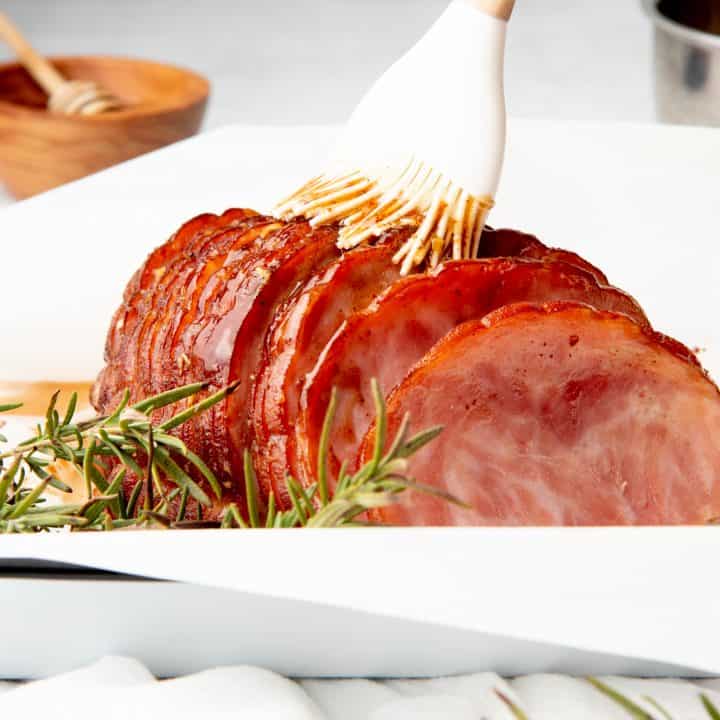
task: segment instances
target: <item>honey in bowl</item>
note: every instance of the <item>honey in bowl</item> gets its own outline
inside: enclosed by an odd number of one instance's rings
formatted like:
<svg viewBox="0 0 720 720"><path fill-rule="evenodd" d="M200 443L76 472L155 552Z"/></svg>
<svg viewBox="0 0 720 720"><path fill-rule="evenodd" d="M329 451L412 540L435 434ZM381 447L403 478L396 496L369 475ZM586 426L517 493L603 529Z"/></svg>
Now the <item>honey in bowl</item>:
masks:
<svg viewBox="0 0 720 720"><path fill-rule="evenodd" d="M197 132L203 119L210 86L204 78L188 70L150 61L108 57L66 57L50 59L54 67L67 79L97 83L122 101L123 106L115 111L93 115L64 115L47 111L47 96L19 63L0 64L0 180L16 198L25 198L191 136Z"/></svg>

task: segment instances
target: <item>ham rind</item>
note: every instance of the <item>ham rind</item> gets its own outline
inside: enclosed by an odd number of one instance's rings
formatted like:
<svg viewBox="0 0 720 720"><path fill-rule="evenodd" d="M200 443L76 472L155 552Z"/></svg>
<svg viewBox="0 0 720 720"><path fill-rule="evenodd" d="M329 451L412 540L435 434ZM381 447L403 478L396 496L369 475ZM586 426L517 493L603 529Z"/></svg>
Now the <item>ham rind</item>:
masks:
<svg viewBox="0 0 720 720"><path fill-rule="evenodd" d="M535 236L512 229L495 229L486 227L482 234L479 250L479 257L489 258L494 257L514 257L528 259L536 259L548 261L555 260L562 261L585 270L594 276L599 283L607 285L609 281L602 271L577 254L566 250L547 247Z"/></svg>
<svg viewBox="0 0 720 720"><path fill-rule="evenodd" d="M564 263L527 260L493 259L448 262L430 275L405 278L397 282L364 311L351 316L330 340L305 383L301 397L301 408L295 434L297 453L296 465L289 470L306 483L316 477L316 461L322 424L333 386L338 390L338 406L329 447L329 466L335 473L344 459L351 462L374 416L374 407L370 391L370 379L376 378L384 392L388 393L400 382L408 371L440 338L465 321L482 317L491 311L509 303L569 300L584 302L600 309L622 312L645 326L647 321L642 310L632 298L619 290L598 284L593 276L580 268Z"/></svg>
<svg viewBox="0 0 720 720"><path fill-rule="evenodd" d="M371 513L374 521L400 525L628 525L703 524L720 515L720 394L687 348L637 324L625 316L575 304L559 303L542 306L509 306L478 321L467 322L445 337L419 362L387 400L389 437L396 431L405 413L409 413L413 430L442 424L443 433L409 461L409 474L416 480L451 494L471 506L468 510L414 490L400 495L396 504ZM363 445L362 460L370 457L374 431L370 432Z"/></svg>
<svg viewBox="0 0 720 720"><path fill-rule="evenodd" d="M347 317L364 308L383 290L399 277L399 266L392 263L392 257L405 233L394 233L397 237L384 238L381 244L348 252L310 279L300 293L290 298L273 324L266 340L261 371L255 384L253 419L254 434L253 451L254 465L262 492L266 497L272 490L280 506L287 506L287 493L284 481L288 468L294 465L293 431L297 418L300 392L306 375L313 367L328 340Z"/></svg>

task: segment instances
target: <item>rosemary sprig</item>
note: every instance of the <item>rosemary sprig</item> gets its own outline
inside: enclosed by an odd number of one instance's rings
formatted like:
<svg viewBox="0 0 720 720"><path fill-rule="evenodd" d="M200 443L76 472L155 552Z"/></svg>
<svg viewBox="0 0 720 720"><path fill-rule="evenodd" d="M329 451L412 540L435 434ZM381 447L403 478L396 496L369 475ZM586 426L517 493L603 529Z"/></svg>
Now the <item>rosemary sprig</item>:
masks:
<svg viewBox="0 0 720 720"><path fill-rule="evenodd" d="M710 700L707 695L701 693L700 699L703 706L711 720L720 720L720 711Z"/></svg>
<svg viewBox="0 0 720 720"><path fill-rule="evenodd" d="M287 493L292 505L289 510L277 511L275 496L271 492L264 520L257 511L259 501L256 480L249 453L245 453L246 492L249 522L244 521L237 506L230 506L221 522L223 527L257 528L262 527L280 528L301 527L328 528L354 524L358 518L369 510L391 504L398 493L411 489L434 494L450 502L462 504L453 497L434 488L418 484L407 476L407 458L430 442L441 432L441 428L432 428L408 439L408 418L404 419L395 438L383 456L387 438L387 428L385 404L377 383L374 379L371 386L377 412L375 445L372 459L357 472L351 475L346 471L346 463L341 466L334 491L330 490L329 481L328 458L329 437L333 423L336 404L336 394L334 389L329 403L319 443L317 482L305 487L290 475L285 480Z"/></svg>
<svg viewBox="0 0 720 720"><path fill-rule="evenodd" d="M657 711L658 715L652 714L643 709L636 703L621 693L595 677L588 677L587 681L597 690L627 712L628 717L640 720L674 720L668 711L652 698L646 696L642 698ZM710 720L720 720L720 712L706 694L700 692L699 700Z"/></svg>
<svg viewBox="0 0 720 720"><path fill-rule="evenodd" d="M595 677L587 677L587 681L598 691L627 713L628 718L639 720L674 720L669 712L650 696L643 696L643 700L653 707L657 714L648 712L626 696ZM525 713L509 698L499 688L493 691L517 720L530 720L529 716ZM700 693L698 699L710 720L720 720L720 712L705 693Z"/></svg>
<svg viewBox="0 0 720 720"><path fill-rule="evenodd" d="M529 720L528 716L504 693L498 689L495 689L495 694L508 709L512 715L517 720Z"/></svg>
<svg viewBox="0 0 720 720"><path fill-rule="evenodd" d="M318 480L306 487L289 475L285 481L286 490L291 503L291 509L279 511L274 493L270 493L264 518L259 511L260 501L255 473L249 452L244 453L245 485L247 506L247 521L234 503L228 507L217 526L227 528L284 528L303 527L328 528L356 524L358 517L370 510L393 503L397 494L409 489L433 494L447 501L462 505L456 498L437 489L417 483L407 476L408 458L434 439L442 431L438 426L408 438L408 417L404 419L393 441L385 452L387 441L387 425L385 404L376 380L371 380L371 387L377 413L375 445L372 459L351 476L346 469L347 464L341 465L334 491L330 489L328 462L329 439L336 407L336 394L333 390L324 421L318 452ZM170 522L171 528L185 525Z"/></svg>
<svg viewBox="0 0 720 720"><path fill-rule="evenodd" d="M186 400L207 389L207 385L195 383L166 392L130 406L127 391L115 411L109 415L85 420L76 419L77 393L72 395L65 412L61 415L57 408L58 392L51 397L43 424L38 425L34 436L13 448L0 453L0 532L30 532L60 527L101 530L127 526L135 508L142 485L139 481L127 505L122 496L122 480L127 472L142 478L146 488L157 489L166 512L171 497L163 492L164 482L177 486L171 493L187 495L201 506L211 505L208 494L185 468L194 467L207 482L211 492L219 498L221 494L220 483L204 462L187 448L182 441L167 432L201 413L224 399L237 388L235 383L202 399L179 411L162 424L154 425L147 413ZM49 486L67 494L73 489L58 476L82 478L86 496L83 504L49 504L43 495ZM0 406L0 412L17 409L20 405ZM34 475L40 482L32 487L29 481ZM153 500L151 491L145 495Z"/></svg>
<svg viewBox="0 0 720 720"><path fill-rule="evenodd" d="M376 381L371 382L377 415L375 444L371 460L354 474L347 473L347 464L343 464L331 493L327 456L336 403L334 390L328 408L319 445L318 481L306 487L292 477L286 478L286 490L292 506L282 511L272 492L265 504L260 497L255 473L249 452L244 454L245 513L235 504L229 504L218 521L202 519L202 507L211 505L208 495L186 469L188 463L202 476L218 499L222 486L203 460L167 431L176 428L224 399L238 387L234 384L195 403L160 424L153 424L146 413L180 402L208 388L200 383L165 392L129 406L127 392L112 414L84 421L76 421L77 395L73 395L62 418L57 408L57 392L50 400L44 423L37 427L35 436L0 455L0 532L30 532L62 527L78 530L103 530L148 524L170 528L253 528L334 527L356 523L366 511L393 503L397 494L409 489L431 493L451 502L460 502L448 494L417 483L407 476L408 458L440 434L436 427L409 438L407 416L387 449L387 421L384 401ZM72 489L58 477L57 468L61 464L83 482L86 498L82 504L48 505L43 496L49 485L65 493ZM122 492L123 478L130 472L137 481L127 501ZM186 519L189 499L197 502L197 518ZM175 518L170 516L170 503L179 497L179 508ZM144 506L138 509L138 500L144 488ZM31 487L28 481L34 474L40 482ZM167 493L168 483L176 487Z"/></svg>
<svg viewBox="0 0 720 720"><path fill-rule="evenodd" d="M639 720L656 720L653 716L627 697L595 677L588 677L587 680L592 686L627 712L630 717Z"/></svg>

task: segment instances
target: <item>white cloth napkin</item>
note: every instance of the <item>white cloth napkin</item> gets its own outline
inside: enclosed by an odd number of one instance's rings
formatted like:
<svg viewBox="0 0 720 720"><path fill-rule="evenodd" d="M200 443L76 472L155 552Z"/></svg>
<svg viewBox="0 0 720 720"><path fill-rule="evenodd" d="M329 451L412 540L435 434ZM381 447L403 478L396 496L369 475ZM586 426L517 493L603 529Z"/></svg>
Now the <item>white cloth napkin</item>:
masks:
<svg viewBox="0 0 720 720"><path fill-rule="evenodd" d="M185 719L242 718L246 720L446 720L512 720L518 717L498 695L499 691L531 720L624 720L634 716L580 678L552 675L534 675L507 681L492 673L426 680L314 680L294 681L260 668L245 666L219 668L176 679L159 681L139 662L125 657L107 657L88 667L40 681L25 683L0 682L2 717L51 717L55 720L88 720L102 717L106 720ZM642 707L650 719L707 720L711 717L703 707L699 695L704 693L720 707L720 681L643 680L605 677L603 681Z"/></svg>

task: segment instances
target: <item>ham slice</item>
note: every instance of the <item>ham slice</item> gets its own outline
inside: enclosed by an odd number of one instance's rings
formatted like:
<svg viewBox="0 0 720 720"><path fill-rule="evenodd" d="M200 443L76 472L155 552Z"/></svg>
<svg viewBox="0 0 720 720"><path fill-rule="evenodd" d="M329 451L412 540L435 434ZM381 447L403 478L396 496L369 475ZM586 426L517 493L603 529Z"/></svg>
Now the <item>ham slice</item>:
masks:
<svg viewBox="0 0 720 720"><path fill-rule="evenodd" d="M587 271L567 263L524 260L495 259L448 262L430 275L405 278L397 282L364 311L356 314L344 323L327 345L304 386L295 438L297 451L296 464L289 470L307 483L316 477L316 460L323 421L333 385L338 391L337 413L329 447L329 467L336 472L343 460L351 461L374 416L374 407L370 391L370 378L376 378L384 392L388 393L401 381L412 365L449 331L467 320L481 318L489 312L509 303L527 301L576 300L603 309L624 313L646 326L647 321L640 307L631 297L616 289L602 285Z"/></svg>
<svg viewBox="0 0 720 720"><path fill-rule="evenodd" d="M311 371L326 343L345 319L366 307L378 294L399 277L399 267L392 263L392 256L408 232L393 232L382 238L380 244L348 252L308 281L302 291L290 298L274 322L266 340L262 366L255 385L253 420L254 431L253 454L254 465L263 494L273 491L281 506L286 506L287 500L284 479L295 458L294 429L297 418L300 394L306 374Z"/></svg>
<svg viewBox="0 0 720 720"><path fill-rule="evenodd" d="M568 302L537 306L523 304L505 307L483 319L464 323L433 347L387 399L389 433L397 429L406 411L415 430L443 424L441 436L410 460L410 474L418 481L444 490L471 505L467 510L414 490L399 497L397 504L372 513L372 520L401 525L603 525L704 523L720 515L720 394L687 348L619 314ZM368 459L374 437L372 430L362 445L361 459Z"/></svg>
<svg viewBox="0 0 720 720"><path fill-rule="evenodd" d="M487 258L498 257L509 257L529 259L554 260L562 261L585 270L594 276L599 283L608 285L608 280L605 274L598 268L576 253L561 249L551 248L545 245L536 237L530 234L510 229L495 229L486 227L482 234L479 250L479 256Z"/></svg>

